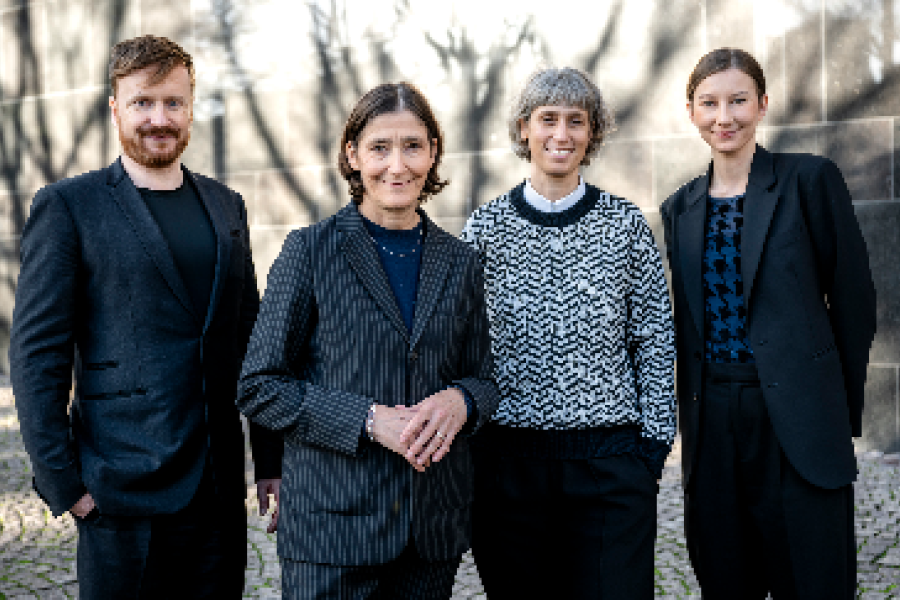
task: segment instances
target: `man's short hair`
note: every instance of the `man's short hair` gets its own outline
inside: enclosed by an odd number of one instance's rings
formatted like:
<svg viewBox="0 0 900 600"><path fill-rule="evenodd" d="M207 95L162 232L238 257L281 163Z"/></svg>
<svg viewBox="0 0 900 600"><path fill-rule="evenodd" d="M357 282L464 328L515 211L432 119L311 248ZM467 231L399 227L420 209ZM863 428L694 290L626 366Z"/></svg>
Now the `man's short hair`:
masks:
<svg viewBox="0 0 900 600"><path fill-rule="evenodd" d="M195 87L195 72L191 55L180 46L167 38L150 35L146 35L119 42L112 48L109 65L109 77L113 95L116 96L118 80L132 73L155 65L157 69L148 82L152 85L158 83L167 77L172 70L179 66L183 66L187 68L190 78L192 95Z"/></svg>

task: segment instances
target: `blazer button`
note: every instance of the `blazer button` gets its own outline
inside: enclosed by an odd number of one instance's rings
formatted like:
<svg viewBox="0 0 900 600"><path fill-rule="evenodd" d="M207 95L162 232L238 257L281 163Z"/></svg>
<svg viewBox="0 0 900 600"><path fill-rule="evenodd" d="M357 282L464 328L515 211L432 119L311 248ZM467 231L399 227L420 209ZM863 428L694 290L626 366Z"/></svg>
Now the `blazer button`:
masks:
<svg viewBox="0 0 900 600"><path fill-rule="evenodd" d="M695 393L693 395L693 401L696 402L698 401L698 395L699 394Z"/></svg>
<svg viewBox="0 0 900 600"><path fill-rule="evenodd" d="M400 504L399 500L395 500L395 501L392 508L394 513L396 514L400 512Z"/></svg>
<svg viewBox="0 0 900 600"><path fill-rule="evenodd" d="M410 361L415 361L418 359L418 355L417 351L413 350L411 352L410 350L408 357Z"/></svg>

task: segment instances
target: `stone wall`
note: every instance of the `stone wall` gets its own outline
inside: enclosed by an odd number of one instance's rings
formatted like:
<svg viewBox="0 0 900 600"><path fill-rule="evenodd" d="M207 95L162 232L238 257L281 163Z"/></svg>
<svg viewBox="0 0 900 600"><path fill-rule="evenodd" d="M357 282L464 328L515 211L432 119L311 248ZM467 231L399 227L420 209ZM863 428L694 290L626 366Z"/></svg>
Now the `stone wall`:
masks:
<svg viewBox="0 0 900 600"><path fill-rule="evenodd" d="M636 202L659 233L658 205L671 191L703 170L709 153L686 119L684 89L688 73L704 51L728 44L751 50L766 67L771 109L759 138L769 149L816 152L833 158L845 174L868 245L879 294L879 332L872 350L863 449L900 450L900 299L892 252L900 234L900 209L893 175L900 156L895 139L900 117L900 30L894 19L900 3L892 0L636 0L554 3L525 0L505 2L398 0L128 0L0 0L0 374L9 371L5 353L17 274L18 241L34 191L46 183L109 163L119 152L107 108L106 58L111 43L140 33L166 34L193 52L198 68L196 120L185 164L227 182L245 196L252 221L251 233L261 286L288 230L326 217L347 201L346 189L334 166L338 135L350 106L367 89L380 81L406 79L419 84L436 108L449 140L443 171L452 185L426 208L446 228L457 233L469 211L523 179L527 167L509 152L504 118L512 91L539 64L573 65L592 73L616 110L619 127L585 173L587 180Z"/></svg>

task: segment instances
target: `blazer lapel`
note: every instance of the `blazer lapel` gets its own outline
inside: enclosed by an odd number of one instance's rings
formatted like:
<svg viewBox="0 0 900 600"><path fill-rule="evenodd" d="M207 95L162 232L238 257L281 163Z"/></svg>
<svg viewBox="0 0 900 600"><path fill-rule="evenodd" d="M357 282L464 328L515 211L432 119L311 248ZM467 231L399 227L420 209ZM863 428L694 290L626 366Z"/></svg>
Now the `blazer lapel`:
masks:
<svg viewBox="0 0 900 600"><path fill-rule="evenodd" d="M176 266L169 247L156 222L133 183L126 173L120 159L111 165L109 181L111 194L130 223L142 245L154 262L173 293L186 310L200 322L200 318L196 313L184 283Z"/></svg>
<svg viewBox="0 0 900 600"><path fill-rule="evenodd" d="M342 234L340 243L341 247L358 278L390 321L407 340L409 333L379 257L373 241L367 231L355 204L351 202L340 211L337 216L338 227Z"/></svg>
<svg viewBox="0 0 900 600"><path fill-rule="evenodd" d="M425 235L417 295L410 346L414 347L421 336L440 298L450 267L450 261L444 249L447 234L436 226L427 216L420 212L425 228Z"/></svg>
<svg viewBox="0 0 900 600"><path fill-rule="evenodd" d="M710 166L706 176L701 178L686 198L687 209L678 218L678 247L685 293L692 318L702 339L703 335L705 310L703 297L702 262L704 249L708 191L712 167Z"/></svg>
<svg viewBox="0 0 900 600"><path fill-rule="evenodd" d="M776 181L772 156L764 148L757 146L751 168L744 204L744 217L741 254L745 309L749 312L749 300L773 214L780 198L772 189Z"/></svg>
<svg viewBox="0 0 900 600"><path fill-rule="evenodd" d="M213 287L204 321L204 331L208 327L220 299L227 275L233 243L230 237L229 221L224 211L221 198L217 191L184 168L185 175L193 181L210 218L215 234L217 251Z"/></svg>

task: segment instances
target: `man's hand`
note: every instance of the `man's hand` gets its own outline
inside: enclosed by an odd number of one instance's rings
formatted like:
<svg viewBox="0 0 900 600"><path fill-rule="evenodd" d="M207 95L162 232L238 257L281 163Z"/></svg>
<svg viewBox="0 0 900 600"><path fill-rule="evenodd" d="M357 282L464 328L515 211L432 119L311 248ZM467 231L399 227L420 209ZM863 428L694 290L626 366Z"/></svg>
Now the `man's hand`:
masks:
<svg viewBox="0 0 900 600"><path fill-rule="evenodd" d="M409 460L407 453L409 443L401 441L401 434L406 428L417 412L415 407L396 406L390 407L376 404L372 432L375 441L392 451L406 458L417 471L424 472L427 463L420 463L415 460Z"/></svg>
<svg viewBox="0 0 900 600"><path fill-rule="evenodd" d="M273 495L272 512L270 522L266 529L267 533L273 533L277 530L280 502L280 490L281 478L273 479L261 479L256 483L259 508L259 515L264 516L268 511L270 506L269 495Z"/></svg>
<svg viewBox="0 0 900 600"><path fill-rule="evenodd" d="M416 410L415 414L400 436L401 445L408 446L406 457L411 463L426 466L433 462L438 462L448 453L455 437L465 424L467 417L467 409L463 392L456 388L449 388L430 396L411 408Z"/></svg>
<svg viewBox="0 0 900 600"><path fill-rule="evenodd" d="M88 493L81 497L69 510L75 517L82 518L86 517L96 506L92 496Z"/></svg>

